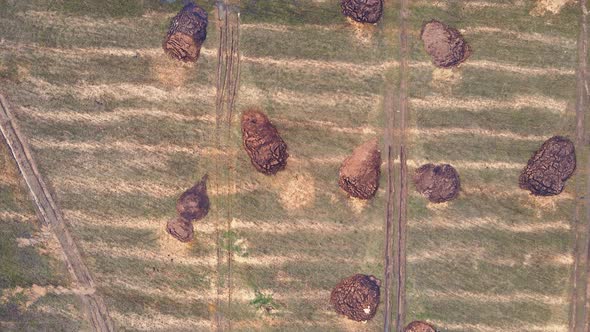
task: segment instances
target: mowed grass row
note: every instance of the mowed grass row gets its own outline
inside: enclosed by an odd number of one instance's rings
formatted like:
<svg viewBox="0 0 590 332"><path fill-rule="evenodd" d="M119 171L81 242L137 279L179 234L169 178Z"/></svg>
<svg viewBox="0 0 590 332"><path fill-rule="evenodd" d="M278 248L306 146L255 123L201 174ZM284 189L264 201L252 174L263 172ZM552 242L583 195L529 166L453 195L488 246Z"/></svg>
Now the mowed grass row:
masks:
<svg viewBox="0 0 590 332"><path fill-rule="evenodd" d="M571 180L561 198L535 198L524 195L507 197L499 192L518 191L518 169L485 169L486 163L501 160L524 164L541 143L536 141L509 141L478 136L455 136L450 139L432 139L428 136L412 135L411 158L452 163L460 156L465 159L482 161L482 171L466 170L458 167L464 189L458 199L441 207L426 203L426 209L414 209L409 221L408 256L417 255L421 260L408 259L408 321L415 319L432 320L444 331L529 330L567 330L570 274L573 260L571 234L573 206ZM549 66L573 70L576 65L576 50L532 43L522 48L507 44L497 35L472 35L465 33L475 52L464 65L453 71L454 78L438 80L433 66L430 74L415 70L411 75L410 97L476 101L489 98L518 101L512 97L527 93L529 105L523 100L524 107L516 108L509 103L488 109L476 110L477 102L470 106L450 105L442 111L428 109L410 101L411 125L427 130L448 127L476 128L550 137L557 134L573 137L574 76L557 75L550 79L554 84L531 74L508 74L476 69L467 64L487 59L499 63L515 63L541 68ZM576 36L577 24L565 23L575 21L577 13L569 7L557 16L533 17L528 14L533 5L531 0L523 9L507 10L488 9L475 13L447 1L448 9L411 6L411 29L417 29L423 21L433 17L460 28L478 26L515 30L520 33L537 33L552 25L570 40ZM417 36L411 44L413 62L423 61L427 57ZM553 110L530 107L541 98L566 101ZM410 206L422 206L424 198L410 196ZM505 225L527 225L531 228L511 228L513 232L506 231ZM547 222L559 222L560 227L539 227ZM490 216L502 224L485 223ZM495 24L488 22L494 16Z"/></svg>
<svg viewBox="0 0 590 332"><path fill-rule="evenodd" d="M0 222L2 226L0 233L0 258L2 262L0 269L0 295L2 299L0 306L0 327L6 331L27 329L40 330L67 330L71 331L89 328L84 321L82 304L77 295L72 294L75 290L58 247L55 247L57 240L52 239L49 229L41 226L37 218L24 183L3 138L0 142L0 168L2 172L0 179ZM67 290L66 294L53 292L58 286ZM34 294L44 289L49 289L47 294Z"/></svg>

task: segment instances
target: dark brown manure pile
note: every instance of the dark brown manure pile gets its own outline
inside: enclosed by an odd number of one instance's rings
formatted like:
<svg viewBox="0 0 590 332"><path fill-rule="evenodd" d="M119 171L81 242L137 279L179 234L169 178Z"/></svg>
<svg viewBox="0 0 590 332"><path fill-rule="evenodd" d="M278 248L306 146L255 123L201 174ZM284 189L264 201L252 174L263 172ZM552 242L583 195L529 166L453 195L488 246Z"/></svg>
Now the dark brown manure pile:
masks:
<svg viewBox="0 0 590 332"><path fill-rule="evenodd" d="M189 242L193 240L194 236L194 231L193 222L202 219L208 214L210 205L206 184L208 176L204 175L201 180L181 194L176 203L176 208L178 216L168 221L166 227L166 231L175 238L182 242Z"/></svg>
<svg viewBox="0 0 590 332"><path fill-rule="evenodd" d="M355 21L363 23L374 23L378 22L382 15L383 11L383 0L341 0L341 6L343 15L349 17Z"/></svg>
<svg viewBox="0 0 590 332"><path fill-rule="evenodd" d="M194 230L192 222L181 217L177 217L168 221L166 228L167 232L175 238L181 242L189 242L193 240L194 236Z"/></svg>
<svg viewBox="0 0 590 332"><path fill-rule="evenodd" d="M165 52L174 58L189 62L197 61L200 54L200 49L206 38L208 21L208 14L203 8L191 2L184 7L172 20L167 34L163 44L163 48Z"/></svg>
<svg viewBox="0 0 590 332"><path fill-rule="evenodd" d="M522 172L519 178L519 184L520 188L528 190L534 195L541 196L545 196L558 195L563 191L566 180L574 173L576 166L576 158L574 145L572 141L567 138L560 136L554 136L543 143L539 150L535 152Z"/></svg>
<svg viewBox="0 0 590 332"><path fill-rule="evenodd" d="M245 111L242 116L241 125L244 147L251 160L252 165L260 172L269 175L275 174L286 167L288 155L287 150L287 145L280 136L277 130L264 113L257 109L252 108Z"/></svg>
<svg viewBox="0 0 590 332"><path fill-rule="evenodd" d="M207 179L207 175L204 175L201 180L182 194L177 201L176 208L179 215L184 218L190 221L194 221L202 219L208 214L210 202L207 193L207 188L206 183Z"/></svg>
<svg viewBox="0 0 590 332"><path fill-rule="evenodd" d="M452 200L458 196L460 189L460 180L458 172L450 165L446 164L437 165L431 164L425 164L416 170L413 179L417 191L434 203L440 203Z"/></svg>
<svg viewBox="0 0 590 332"><path fill-rule="evenodd" d="M342 162L339 173L339 186L351 196L356 198L365 199L373 198L378 188L380 175L381 157L381 153L378 146L378 140L376 138L366 142L354 149L351 155Z"/></svg>
<svg viewBox="0 0 590 332"><path fill-rule="evenodd" d="M405 327L404 332L437 332L437 330L431 325L425 322L421 321L413 321Z"/></svg>
<svg viewBox="0 0 590 332"><path fill-rule="evenodd" d="M334 288L331 293L330 302L336 311L340 314L344 315L350 319L357 321L367 321L373 318L376 314L380 299L380 280L371 275L356 274L340 281Z"/></svg>
<svg viewBox="0 0 590 332"><path fill-rule="evenodd" d="M472 52L470 47L458 30L434 19L422 25L421 36L426 52L431 56L434 64L438 67L447 68L455 66L463 62L470 56Z"/></svg>

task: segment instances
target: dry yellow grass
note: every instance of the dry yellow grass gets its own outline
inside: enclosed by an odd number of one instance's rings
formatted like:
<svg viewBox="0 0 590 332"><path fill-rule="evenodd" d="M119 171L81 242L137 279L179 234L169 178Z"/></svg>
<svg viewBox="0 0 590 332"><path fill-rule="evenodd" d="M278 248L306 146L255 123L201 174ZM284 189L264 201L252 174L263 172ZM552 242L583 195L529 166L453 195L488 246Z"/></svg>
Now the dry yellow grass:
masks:
<svg viewBox="0 0 590 332"><path fill-rule="evenodd" d="M409 224L409 228L424 229L458 229L465 230L483 227L487 227L499 230L516 233L538 233L554 231L569 231L571 227L570 223L563 221L537 222L518 224L510 224L496 218L477 218L459 221L444 219L446 218L434 218L427 220L416 220L410 219Z"/></svg>
<svg viewBox="0 0 590 332"><path fill-rule="evenodd" d="M542 16L548 14L559 14L562 9L567 5L575 4L577 2L574 0L536 0L536 4L534 8L530 12L531 15L536 16Z"/></svg>
<svg viewBox="0 0 590 332"><path fill-rule="evenodd" d="M523 302L542 303L550 305L566 305L568 302L566 296L551 296L539 293L525 292L516 292L509 294L485 293L478 293L462 291L448 291L448 292L429 290L425 289L420 291L424 296L435 298L463 299L466 300L487 303L500 303Z"/></svg>

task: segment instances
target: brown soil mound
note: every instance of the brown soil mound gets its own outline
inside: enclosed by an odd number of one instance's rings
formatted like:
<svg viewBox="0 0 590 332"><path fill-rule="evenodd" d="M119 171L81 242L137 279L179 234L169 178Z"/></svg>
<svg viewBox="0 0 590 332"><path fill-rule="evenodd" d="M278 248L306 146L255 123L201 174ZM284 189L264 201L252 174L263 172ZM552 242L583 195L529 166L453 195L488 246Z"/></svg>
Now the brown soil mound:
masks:
<svg viewBox="0 0 590 332"><path fill-rule="evenodd" d="M196 61L200 54L201 46L205 40L207 35L208 15L204 9L193 3L188 3L172 20L167 35L163 43L163 48L166 53L179 60L188 61Z"/></svg>
<svg viewBox="0 0 590 332"><path fill-rule="evenodd" d="M404 330L404 332L437 332L435 328L431 325L425 322L419 321L413 321L415 322L411 322L409 325L408 324Z"/></svg>
<svg viewBox="0 0 590 332"><path fill-rule="evenodd" d="M365 23L374 23L378 22L382 15L383 11L383 0L341 0L341 4L342 12L345 16L349 17L358 22Z"/></svg>
<svg viewBox="0 0 590 332"><path fill-rule="evenodd" d="M260 172L269 175L275 174L286 167L288 155L287 150L287 145L280 136L277 130L272 124L264 113L256 109L248 109L243 113L241 123L244 147L250 158L253 166Z"/></svg>
<svg viewBox="0 0 590 332"><path fill-rule="evenodd" d="M472 53L471 49L458 30L436 20L432 20L423 25L421 32L421 38L427 53L431 56L435 65L439 67L447 68L455 66L466 60Z"/></svg>
<svg viewBox="0 0 590 332"><path fill-rule="evenodd" d="M166 227L167 232L175 238L181 242L189 242L193 240L194 234L193 223L181 217L180 217L169 220Z"/></svg>
<svg viewBox="0 0 590 332"><path fill-rule="evenodd" d="M563 190L565 185L565 181L572 175L576 167L576 158L574 144L569 139L559 136L555 136L544 142L540 149L534 153L519 178L519 184L520 188L528 190L534 195L541 196L559 195Z"/></svg>
<svg viewBox="0 0 590 332"><path fill-rule="evenodd" d="M361 274L357 274L348 278L341 280L334 288L331 293L330 302L338 313L344 315L350 319L357 321L367 321L373 318L376 314L380 299L380 280L375 277Z"/></svg>
<svg viewBox="0 0 590 332"><path fill-rule="evenodd" d="M450 165L446 164L437 165L431 164L425 164L416 170L413 180L417 191L429 199L432 203L439 203L449 201L457 197L460 189L460 180L458 172Z"/></svg>
<svg viewBox="0 0 590 332"><path fill-rule="evenodd" d="M362 144L356 148L348 158L344 160L339 172L339 186L354 198L367 199L373 198L378 188L380 175L381 155L378 145L378 139L376 138Z"/></svg>
<svg viewBox="0 0 590 332"><path fill-rule="evenodd" d="M207 179L207 175L202 177L201 181L197 183L192 187L183 193L179 198L177 202L176 207L178 214L185 219L190 221L194 221L202 219L208 214L210 202L207 193L207 188L206 183Z"/></svg>

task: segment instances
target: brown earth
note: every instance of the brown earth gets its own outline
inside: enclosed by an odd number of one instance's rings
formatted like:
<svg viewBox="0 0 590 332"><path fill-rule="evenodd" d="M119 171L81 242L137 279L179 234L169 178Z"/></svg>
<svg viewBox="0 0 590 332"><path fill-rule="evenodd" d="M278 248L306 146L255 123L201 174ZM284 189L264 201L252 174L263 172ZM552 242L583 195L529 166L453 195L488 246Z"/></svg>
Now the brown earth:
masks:
<svg viewBox="0 0 590 332"><path fill-rule="evenodd" d="M559 136L555 136L544 142L540 149L535 152L522 172L519 178L519 184L520 188L528 190L534 195L541 196L547 196L558 195L563 191L566 180L574 173L576 166L576 158L574 145L572 141L564 137Z"/></svg>
<svg viewBox="0 0 590 332"><path fill-rule="evenodd" d="M340 281L334 288L331 293L330 302L338 313L344 315L352 320L359 321L367 321L371 319L375 316L380 300L380 280L375 277L361 274L357 274Z"/></svg>
<svg viewBox="0 0 590 332"><path fill-rule="evenodd" d="M460 180L458 172L450 165L446 164L437 165L431 164L425 164L416 170L413 179L417 191L429 199L432 203L440 203L452 200L458 196L460 188Z"/></svg>
<svg viewBox="0 0 590 332"><path fill-rule="evenodd" d="M365 23L374 23L378 22L382 15L383 11L383 0L341 0L341 6L343 15L349 17L358 22Z"/></svg>
<svg viewBox="0 0 590 332"><path fill-rule="evenodd" d="M285 168L288 156L287 149L287 145L280 136L277 130L264 113L257 109L252 108L247 110L242 114L241 124L244 147L250 158L253 166L260 172L267 175L272 175Z"/></svg>
<svg viewBox="0 0 590 332"><path fill-rule="evenodd" d="M421 38L427 53L431 56L434 64L438 67L448 68L458 65L464 61L471 55L472 51L470 47L458 30L439 21L435 20L431 20L423 25L421 32Z"/></svg>
<svg viewBox="0 0 590 332"><path fill-rule="evenodd" d="M189 221L196 221L205 217L209 213L210 202L207 193L207 188L206 183L208 176L204 175L201 180L192 187L183 193L179 198L176 205L177 213L183 218Z"/></svg>
<svg viewBox="0 0 590 332"><path fill-rule="evenodd" d="M177 217L179 218L174 218L168 221L166 228L167 232L175 238L181 242L189 242L193 240L194 236L194 231L192 222L189 221L181 217Z"/></svg>
<svg viewBox="0 0 590 332"><path fill-rule="evenodd" d="M208 21L208 14L204 9L193 3L188 3L172 20L167 35L163 43L163 48L166 53L179 60L196 62L200 54L200 49L206 38Z"/></svg>
<svg viewBox="0 0 590 332"><path fill-rule="evenodd" d="M354 149L351 155L345 159L340 168L338 185L351 196L356 198L365 199L373 198L378 188L380 175L381 157L381 153L378 144L378 139L375 138L366 142Z"/></svg>
<svg viewBox="0 0 590 332"><path fill-rule="evenodd" d="M436 329L431 325L425 322L421 321L414 321L409 324L408 324L404 330L404 332L436 332Z"/></svg>

